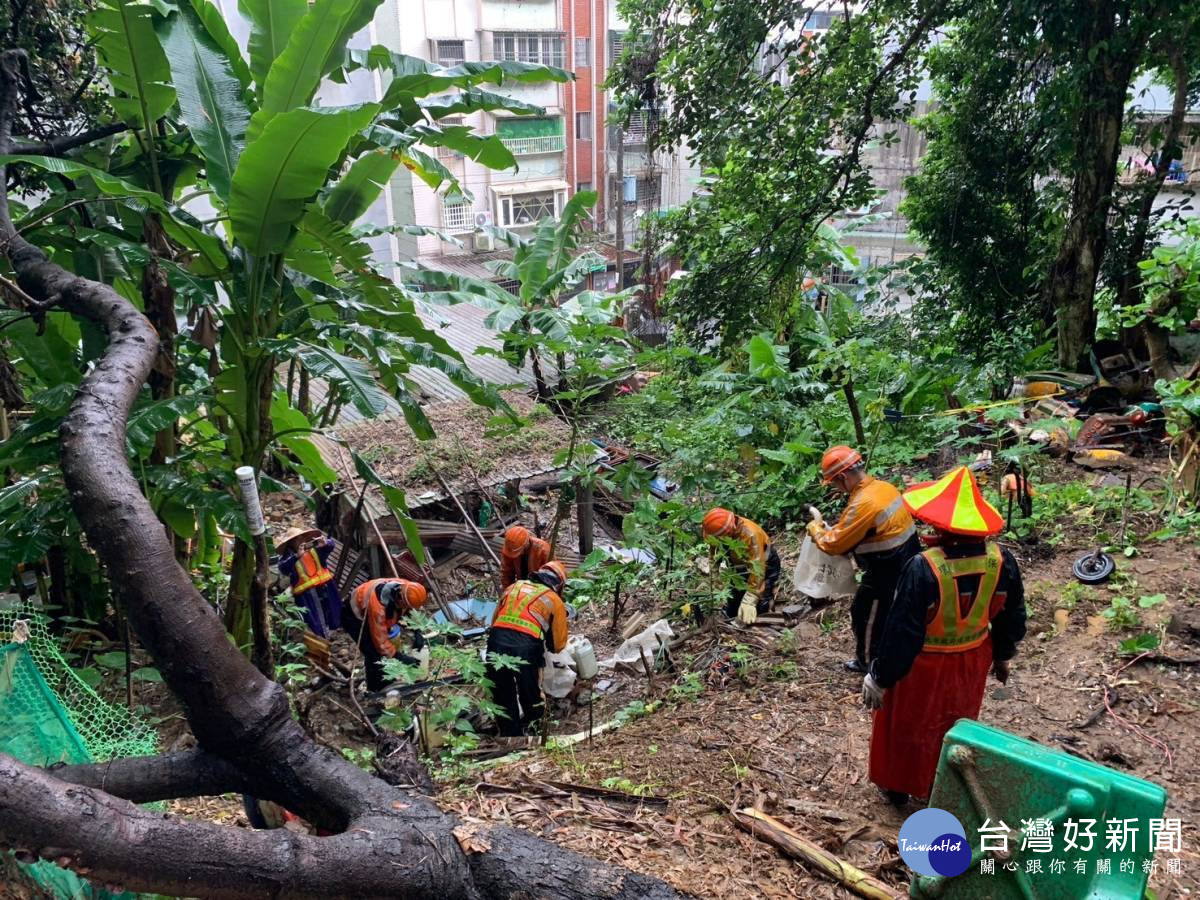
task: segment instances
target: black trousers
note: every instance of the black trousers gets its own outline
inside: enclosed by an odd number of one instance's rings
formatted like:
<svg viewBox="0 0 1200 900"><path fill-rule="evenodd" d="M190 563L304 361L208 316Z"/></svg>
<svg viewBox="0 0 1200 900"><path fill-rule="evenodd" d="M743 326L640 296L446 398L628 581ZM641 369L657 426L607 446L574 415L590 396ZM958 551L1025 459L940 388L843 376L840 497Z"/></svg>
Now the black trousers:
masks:
<svg viewBox="0 0 1200 900"><path fill-rule="evenodd" d="M391 679L386 677L382 664L383 656L375 646L371 637L370 628L364 626L363 621L353 614L353 610L346 605L342 612L349 612L349 617L344 619L348 631L357 641L363 655L367 690L371 692L379 691L391 683Z"/></svg>
<svg viewBox="0 0 1200 900"><path fill-rule="evenodd" d="M494 628L490 631L487 646L488 654L496 653L520 658L522 664L515 670L495 667L489 660L485 673L492 684L492 700L504 709L504 714L497 722L501 736L520 736L542 718L544 706L540 684L540 675L545 659L543 641L510 628Z"/></svg>
<svg viewBox="0 0 1200 900"><path fill-rule="evenodd" d="M764 575L765 584L756 608L759 614L764 614L768 612L774 599L777 586L781 573L781 563L780 558L773 544L768 549ZM746 590L742 588L736 588L731 591L726 608L726 613L729 618L735 617ZM739 575L744 579L749 575L748 571L739 571Z"/></svg>
<svg viewBox="0 0 1200 900"><path fill-rule="evenodd" d="M863 569L863 576L851 604L851 618L856 644L856 659L865 666L878 654L886 620L894 597L901 572L908 561L920 551L920 542L915 533L907 542L894 550L879 554L857 556L857 561Z"/></svg>

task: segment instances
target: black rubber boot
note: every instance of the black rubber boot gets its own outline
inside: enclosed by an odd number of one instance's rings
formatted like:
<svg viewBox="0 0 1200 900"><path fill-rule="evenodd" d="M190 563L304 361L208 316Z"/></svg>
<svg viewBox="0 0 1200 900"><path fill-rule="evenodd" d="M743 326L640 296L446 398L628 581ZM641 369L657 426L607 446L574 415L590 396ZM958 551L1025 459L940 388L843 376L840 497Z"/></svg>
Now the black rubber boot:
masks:
<svg viewBox="0 0 1200 900"><path fill-rule="evenodd" d="M843 667L846 671L861 674L865 674L868 670L867 666L861 661L857 659L852 659L844 662Z"/></svg>

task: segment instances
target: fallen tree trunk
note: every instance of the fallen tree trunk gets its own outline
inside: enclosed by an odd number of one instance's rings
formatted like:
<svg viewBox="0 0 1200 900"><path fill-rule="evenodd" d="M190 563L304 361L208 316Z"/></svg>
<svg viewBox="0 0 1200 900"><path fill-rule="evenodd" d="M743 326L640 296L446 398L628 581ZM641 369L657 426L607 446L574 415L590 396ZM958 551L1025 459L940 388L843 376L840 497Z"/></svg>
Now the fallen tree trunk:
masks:
<svg viewBox="0 0 1200 900"><path fill-rule="evenodd" d="M860 896L875 900L900 900L904 895L854 866L839 859L774 818L751 807L731 813L734 822L741 828L769 842L790 857L806 862L819 873L839 883Z"/></svg>
<svg viewBox="0 0 1200 900"><path fill-rule="evenodd" d="M220 620L175 560L174 549L130 470L125 449L127 417L154 363L159 339L147 319L112 287L68 273L17 233L9 212L5 166L0 165L0 245L29 301L25 311L38 318L58 309L94 322L107 336L106 352L82 382L60 429L61 467L74 510L140 640L182 706L202 752L188 759L129 760L109 766L109 775L133 776L139 763L160 795L181 789L231 787L280 803L336 836L317 839L282 831L260 832L182 820L147 811L104 791L104 767L71 767L62 774L91 786L79 786L0 755L0 841L113 884L150 892L219 898L370 896L449 898L506 897L674 897L678 894L661 882L592 860L512 828L480 828L486 836L469 854L454 831L461 824L425 797L393 788L311 740L292 718L283 688L260 673L231 643ZM12 50L0 54L0 153L8 154L25 53ZM144 797L129 778L111 784L136 797Z"/></svg>

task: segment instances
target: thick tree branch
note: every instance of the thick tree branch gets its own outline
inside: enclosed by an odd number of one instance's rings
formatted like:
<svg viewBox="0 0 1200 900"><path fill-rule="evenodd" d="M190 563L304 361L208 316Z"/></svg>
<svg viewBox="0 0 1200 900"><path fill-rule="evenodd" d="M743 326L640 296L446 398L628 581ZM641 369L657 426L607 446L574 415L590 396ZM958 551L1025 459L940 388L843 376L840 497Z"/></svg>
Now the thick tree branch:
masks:
<svg viewBox="0 0 1200 900"><path fill-rule="evenodd" d="M46 773L0 754L0 834L11 847L70 868L96 881L121 885L125 889L210 898L240 898L252 895L297 898L325 898L344 895L390 897L428 895L420 886L429 882L424 863L431 855L443 869L451 865L437 861L438 846L422 838L419 827L397 830L391 821L370 818L353 831L329 838L310 837L284 829L256 831L191 821L147 810L95 789L66 784ZM444 896L470 896L462 889Z"/></svg>
<svg viewBox="0 0 1200 900"><path fill-rule="evenodd" d="M60 156L68 151L107 137L122 133L130 129L126 123L111 123L82 132L77 135L52 139L42 143L13 145L9 153L16 155Z"/></svg>
<svg viewBox="0 0 1200 900"><path fill-rule="evenodd" d="M186 797L211 796L234 792L243 793L251 791L250 780L240 770L221 759L198 749L159 756L115 759L102 763L53 767L47 770L55 778L64 782L96 789L134 803L145 803Z"/></svg>

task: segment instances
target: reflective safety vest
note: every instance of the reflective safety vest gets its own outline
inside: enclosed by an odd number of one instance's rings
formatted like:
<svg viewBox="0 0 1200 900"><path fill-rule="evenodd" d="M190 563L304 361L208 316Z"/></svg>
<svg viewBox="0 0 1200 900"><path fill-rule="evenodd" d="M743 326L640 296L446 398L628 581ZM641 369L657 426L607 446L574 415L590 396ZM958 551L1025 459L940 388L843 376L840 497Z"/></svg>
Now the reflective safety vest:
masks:
<svg viewBox="0 0 1200 900"><path fill-rule="evenodd" d="M513 629L541 640L549 624L538 611L531 608L533 603L546 594L551 592L550 588L535 582L519 581L509 587L501 599L501 604L492 626Z"/></svg>
<svg viewBox="0 0 1200 900"><path fill-rule="evenodd" d="M923 650L929 652L962 652L978 646L986 639L989 629L991 604L996 592L1001 570L1002 557L999 545L989 542L984 555L952 559L947 558L942 548L935 547L921 553L935 575L939 588L939 605L932 620L928 622ZM963 614L955 577L980 575L980 583L967 613Z"/></svg>
<svg viewBox="0 0 1200 900"><path fill-rule="evenodd" d="M371 600L378 599L377 588L384 584L395 582L395 578L378 578L369 580L355 588L351 596L351 609L360 620L366 620ZM379 606L382 610L382 602Z"/></svg>
<svg viewBox="0 0 1200 900"><path fill-rule="evenodd" d="M902 498L897 496L890 504L875 515L872 524L873 535L860 542L853 550L857 557L894 550L909 541L916 531L910 515L904 506Z"/></svg>
<svg viewBox="0 0 1200 900"><path fill-rule="evenodd" d="M300 594L310 589L331 582L334 576L332 572L323 565L315 548L310 548L299 555L297 559L296 574L298 579L292 588L293 594Z"/></svg>

